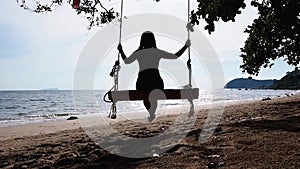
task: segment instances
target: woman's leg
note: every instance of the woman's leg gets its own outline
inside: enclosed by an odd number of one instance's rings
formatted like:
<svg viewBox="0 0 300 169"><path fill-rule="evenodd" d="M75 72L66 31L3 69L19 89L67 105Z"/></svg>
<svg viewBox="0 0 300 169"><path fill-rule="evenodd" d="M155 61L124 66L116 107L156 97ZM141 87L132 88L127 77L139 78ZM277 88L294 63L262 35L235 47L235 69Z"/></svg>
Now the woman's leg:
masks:
<svg viewBox="0 0 300 169"><path fill-rule="evenodd" d="M148 110L149 114L150 115L148 119L150 122L154 120L155 118L155 112L157 108L157 100L150 100L152 101L147 100L143 100L144 105L147 110Z"/></svg>
<svg viewBox="0 0 300 169"><path fill-rule="evenodd" d="M157 94L156 92L152 93L154 91L152 90L158 89L163 90L164 88L164 84L162 79L160 76L158 69L148 69L141 72L139 72L139 75L136 84L136 89L140 91L143 91L148 93L149 98L145 100L143 100L145 108L147 109L150 115L149 120L149 121L153 121L155 118L155 112L157 108Z"/></svg>

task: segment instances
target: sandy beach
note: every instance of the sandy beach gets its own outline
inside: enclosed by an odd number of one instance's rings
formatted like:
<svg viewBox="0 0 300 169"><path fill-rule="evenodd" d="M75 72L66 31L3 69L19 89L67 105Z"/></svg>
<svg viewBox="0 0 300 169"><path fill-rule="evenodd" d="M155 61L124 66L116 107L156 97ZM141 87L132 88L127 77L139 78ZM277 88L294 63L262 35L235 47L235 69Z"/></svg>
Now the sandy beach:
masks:
<svg viewBox="0 0 300 169"><path fill-rule="evenodd" d="M57 168L168 168L268 168L300 168L300 94L292 96L276 98L271 100L263 101L262 100L256 101L227 104L225 108L219 124L207 141L199 144L199 136L210 109L197 107L196 112L195 122L183 138L164 153L154 154L150 157L142 158L131 158L119 156L111 153L97 145L87 132L86 128L82 127L79 120L64 120L49 122L3 127L0 128L0 168L42 168L46 169ZM109 124L122 135L133 138L150 138L158 135L171 127L179 115L170 115L160 116L152 123L148 123L128 120L113 122ZM114 140L109 140L111 145L115 144ZM157 147L162 147L161 143L157 143Z"/></svg>

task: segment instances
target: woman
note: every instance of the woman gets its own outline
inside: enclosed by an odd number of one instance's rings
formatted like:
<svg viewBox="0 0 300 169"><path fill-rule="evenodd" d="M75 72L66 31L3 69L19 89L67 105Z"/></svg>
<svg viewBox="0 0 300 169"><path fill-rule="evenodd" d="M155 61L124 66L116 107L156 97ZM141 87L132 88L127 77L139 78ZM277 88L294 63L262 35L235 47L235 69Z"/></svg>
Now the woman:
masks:
<svg viewBox="0 0 300 169"><path fill-rule="evenodd" d="M118 49L125 64L129 64L137 60L139 64L139 71L138 78L136 84L136 89L145 92L149 95L151 91L155 89L159 89L164 90L164 84L159 72L158 68L160 59L176 59L182 55L187 48L191 45L190 40L187 40L185 44L177 53L173 54L167 52L159 49L156 46L156 42L153 32L147 31L142 34L139 48L133 54L128 57L126 57L121 44L118 45ZM155 112L157 107L157 100L149 101L149 99L145 99L143 102L145 107L148 111L150 115L148 119L150 122L154 120L155 116Z"/></svg>

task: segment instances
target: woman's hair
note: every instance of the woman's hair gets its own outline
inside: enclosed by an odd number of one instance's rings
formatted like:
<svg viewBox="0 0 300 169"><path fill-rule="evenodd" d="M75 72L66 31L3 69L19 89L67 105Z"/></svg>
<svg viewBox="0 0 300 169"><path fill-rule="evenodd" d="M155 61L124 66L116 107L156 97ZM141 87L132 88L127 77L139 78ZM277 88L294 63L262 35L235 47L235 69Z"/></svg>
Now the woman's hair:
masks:
<svg viewBox="0 0 300 169"><path fill-rule="evenodd" d="M148 48L157 48L156 46L156 42L154 34L151 31L147 31L143 33L141 37L140 44L140 45L137 51L140 50Z"/></svg>

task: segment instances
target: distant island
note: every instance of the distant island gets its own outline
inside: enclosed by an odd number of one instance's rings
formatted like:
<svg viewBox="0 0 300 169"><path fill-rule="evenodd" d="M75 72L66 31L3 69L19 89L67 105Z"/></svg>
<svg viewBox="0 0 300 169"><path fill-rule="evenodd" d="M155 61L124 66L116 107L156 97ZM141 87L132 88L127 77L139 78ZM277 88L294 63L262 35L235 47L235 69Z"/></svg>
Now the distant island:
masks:
<svg viewBox="0 0 300 169"><path fill-rule="evenodd" d="M277 80L276 79L272 80L257 80L250 78L239 78L232 80L226 84L224 88L244 89L266 89L273 85Z"/></svg>
<svg viewBox="0 0 300 169"><path fill-rule="evenodd" d="M46 89L42 89L40 90L47 91L52 90L50 91L55 90L59 90L59 88L44 88Z"/></svg>
<svg viewBox="0 0 300 169"><path fill-rule="evenodd" d="M224 88L235 89L300 89L300 71L298 70L296 70L292 72L287 72L287 73L284 77L279 80L274 79L272 80L257 80L250 78L252 77L246 78L239 78L232 80L225 85Z"/></svg>

